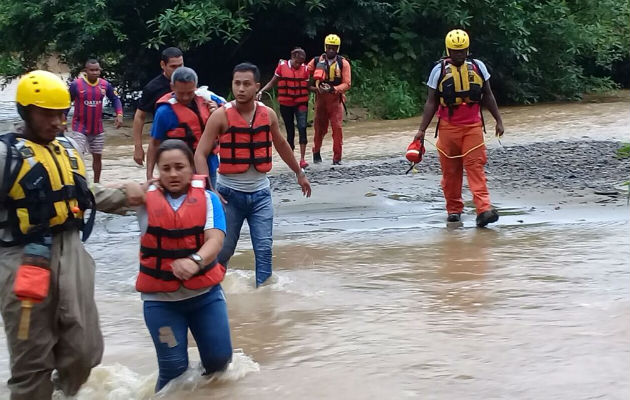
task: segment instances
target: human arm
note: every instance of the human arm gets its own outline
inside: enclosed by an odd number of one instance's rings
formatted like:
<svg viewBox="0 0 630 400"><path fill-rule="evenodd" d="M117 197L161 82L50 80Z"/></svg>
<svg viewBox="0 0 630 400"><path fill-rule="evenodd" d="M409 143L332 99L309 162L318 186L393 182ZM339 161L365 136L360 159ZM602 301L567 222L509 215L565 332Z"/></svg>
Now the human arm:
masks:
<svg viewBox="0 0 630 400"><path fill-rule="evenodd" d="M135 162L139 165L142 166L144 162L145 154L142 143L142 134L146 116L145 112L139 109L137 109L134 115L133 124L133 131L134 153L133 157Z"/></svg>
<svg viewBox="0 0 630 400"><path fill-rule="evenodd" d="M342 70L342 82L338 85L333 87L333 92L342 94L349 90L351 86L351 66L347 60L343 59L342 62L343 65Z"/></svg>
<svg viewBox="0 0 630 400"><path fill-rule="evenodd" d="M148 183L140 184L133 182L128 182L116 185L107 185L95 184L90 188L94 195L97 210L108 213L123 214L126 207L132 207L144 204L146 191L148 187Z"/></svg>
<svg viewBox="0 0 630 400"><path fill-rule="evenodd" d="M298 163L294 156L293 151L284 137L280 132L277 115L272 109L268 109L270 122L270 128L272 136L273 145L281 158L296 175L297 181L301 188L304 195L307 197L311 197L311 189L310 184L303 170L300 168Z"/></svg>
<svg viewBox="0 0 630 400"><path fill-rule="evenodd" d="M220 134L227 129L227 117L225 112L225 108L220 108L212 113L209 118L204 129L204 131L199 141L194 155L195 169L197 174L209 176L209 172L207 162L208 157L211 153ZM212 190L215 188L209 188Z"/></svg>
<svg viewBox="0 0 630 400"><path fill-rule="evenodd" d="M123 113L122 104L120 99L113 87L108 81L107 83L106 95L110 101L113 105L116 113L115 126L118 130L122 124L123 120Z"/></svg>
<svg viewBox="0 0 630 400"><path fill-rule="evenodd" d="M423 140L425 135L425 131L430 123L438 108L438 104L437 99L436 90L430 87L429 87L426 101L424 107L420 126L413 140Z"/></svg>
<svg viewBox="0 0 630 400"><path fill-rule="evenodd" d="M484 107L489 110L492 115L496 121L495 134L500 137L504 134L504 129L502 119L497 105L496 100L491 89L490 82L485 80L483 87L483 92L482 103Z"/></svg>
<svg viewBox="0 0 630 400"><path fill-rule="evenodd" d="M259 90L256 96L256 99L260 101L262 96L262 93L273 87L276 84L280 77L279 76L274 74L272 78L264 87Z"/></svg>

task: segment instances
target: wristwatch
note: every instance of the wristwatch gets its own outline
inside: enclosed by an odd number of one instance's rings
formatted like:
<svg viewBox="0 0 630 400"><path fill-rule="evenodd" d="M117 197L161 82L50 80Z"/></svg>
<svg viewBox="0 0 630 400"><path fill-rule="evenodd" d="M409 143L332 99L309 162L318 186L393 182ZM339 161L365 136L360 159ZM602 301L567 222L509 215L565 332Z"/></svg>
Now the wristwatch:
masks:
<svg viewBox="0 0 630 400"><path fill-rule="evenodd" d="M201 256L197 253L194 253L188 256L188 258L192 260L201 268L203 268L203 257Z"/></svg>
<svg viewBox="0 0 630 400"><path fill-rule="evenodd" d="M306 176L306 171L302 168L301 167L298 173L296 173L296 177L299 177L297 178L304 176Z"/></svg>

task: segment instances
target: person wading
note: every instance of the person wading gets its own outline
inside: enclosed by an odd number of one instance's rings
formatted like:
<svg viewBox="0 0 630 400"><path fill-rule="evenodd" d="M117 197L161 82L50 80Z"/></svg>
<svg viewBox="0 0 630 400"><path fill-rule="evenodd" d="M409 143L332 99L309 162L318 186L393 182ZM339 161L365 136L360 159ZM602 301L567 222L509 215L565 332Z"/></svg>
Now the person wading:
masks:
<svg viewBox="0 0 630 400"><path fill-rule="evenodd" d="M99 62L94 59L89 59L85 64L85 74L72 82L69 88L71 99L74 103L74 113L72 123L72 137L77 142L80 151L84 154L91 153L93 160L94 183L99 183L102 167L102 154L104 146L103 121L103 100L106 96L113 105L116 113L114 125L117 130L123 123L123 115L122 104L112 85L107 80L100 78L101 70Z"/></svg>
<svg viewBox="0 0 630 400"><path fill-rule="evenodd" d="M133 123L133 134L134 150L133 159L140 166L144 165L145 153L142 142L142 135L147 113L154 113L157 101L166 94L171 92L171 74L178 68L184 65L183 54L180 49L174 47L170 47L162 50L160 65L162 72L146 84L142 91L142 95L138 103L138 107L135 113Z"/></svg>
<svg viewBox="0 0 630 400"><path fill-rule="evenodd" d="M66 85L60 78L47 71L33 71L23 76L18 83L16 99L18 112L26 125L22 134L7 133L0 136L0 308L9 349L11 376L8 382L12 400L51 400L54 387L51 374L56 369L55 384L68 396L74 396L90 374L91 369L101 361L103 343L94 296L94 282L95 264L81 242L89 236L94 221L95 209L112 213L122 206L135 206L143 203L144 191L139 184L129 183L119 189L96 186L88 190L83 161L71 140L59 135L70 103L70 95ZM91 208L90 217L84 222L84 212Z"/></svg>
<svg viewBox="0 0 630 400"><path fill-rule="evenodd" d="M254 99L260 87L260 72L254 64L243 63L236 66L233 71L232 90L235 100L218 109L209 119L195 154L195 166L199 174L207 174L207 165L206 160L218 138L220 162L216 190L222 197L225 203L227 233L222 249L217 258L219 263L226 267L236 248L243 222L247 220L255 256L256 287L265 282L272 275L272 248L273 210L270 183L266 173L272 169L272 145L276 150L281 158L296 175L297 181L306 197L310 197L311 191L310 184L304 172L299 166L288 143L280 133L277 116L272 109Z"/></svg>
<svg viewBox="0 0 630 400"><path fill-rule="evenodd" d="M280 112L284 122L287 136L287 140L292 150L295 149L294 141L295 133L295 129L294 118L297 123L297 127L299 134L300 156L300 160L299 164L302 169L309 165L305 160L306 145L308 144L307 135L307 121L309 94L309 89L308 85L309 81L310 73L306 64L305 65L306 54L304 50L298 47L292 50L290 60L280 60L276 69L273 78L257 93L257 100L261 100L262 93L274 86L277 82L278 88L278 102L280 106Z"/></svg>
<svg viewBox="0 0 630 400"><path fill-rule="evenodd" d="M309 62L308 67L313 74L315 86L311 86L310 90L316 93L313 148L313 162L319 164L322 160L320 152L324 136L327 134L329 122L332 128L333 146L333 165L341 164L343 140L343 132L342 128L345 97L345 93L351 87L351 68L349 62L344 58L338 55L341 43L340 37L334 34L330 34L325 39L325 53Z"/></svg>
<svg viewBox="0 0 630 400"><path fill-rule="evenodd" d="M186 67L181 67L174 71L171 77L171 86L172 90L157 101L157 106L151 132L151 139L147 153L147 179L152 179L154 170L156 152L161 142L166 139L178 139L186 142L192 151L196 149L210 114L218 108L217 102L208 101L195 93L198 82L198 77L195 71ZM216 176L210 168L212 160L217 154L210 154L208 161L212 185L216 185Z"/></svg>
<svg viewBox="0 0 630 400"><path fill-rule="evenodd" d="M413 140L423 142L427 128L436 112L438 116L438 140L437 145L442 173L441 184L446 202L447 222L460 222L464 204L462 197L463 172L465 168L469 186L477 212L476 225L482 227L497 221L499 216L491 204L486 182L484 167L487 161L481 111L481 104L488 109L496 121L496 136L502 136L504 132L502 120L489 83L490 75L485 65L479 60L469 57L469 35L461 30L453 30L448 33L445 39L447 57L438 62L431 72L427 84L429 88L420 126Z"/></svg>

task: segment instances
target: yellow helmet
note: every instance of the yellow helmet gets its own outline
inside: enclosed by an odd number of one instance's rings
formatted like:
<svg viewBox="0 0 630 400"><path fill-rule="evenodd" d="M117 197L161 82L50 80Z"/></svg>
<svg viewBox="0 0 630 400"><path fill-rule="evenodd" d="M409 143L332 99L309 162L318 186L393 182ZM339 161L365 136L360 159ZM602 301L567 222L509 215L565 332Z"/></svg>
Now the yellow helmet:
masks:
<svg viewBox="0 0 630 400"><path fill-rule="evenodd" d="M331 34L327 35L324 41L325 46L328 45L340 46L341 44L341 40L339 36L335 34Z"/></svg>
<svg viewBox="0 0 630 400"><path fill-rule="evenodd" d="M449 55L449 49L457 50L468 49L470 42L468 34L464 30L456 29L451 31L447 34L445 39L446 51L447 55Z"/></svg>
<svg viewBox="0 0 630 400"><path fill-rule="evenodd" d="M67 86L58 76L50 72L41 70L35 70L22 76L17 86L16 101L19 105L24 106L32 105L46 109L61 110L68 109L71 103L70 96Z"/></svg>

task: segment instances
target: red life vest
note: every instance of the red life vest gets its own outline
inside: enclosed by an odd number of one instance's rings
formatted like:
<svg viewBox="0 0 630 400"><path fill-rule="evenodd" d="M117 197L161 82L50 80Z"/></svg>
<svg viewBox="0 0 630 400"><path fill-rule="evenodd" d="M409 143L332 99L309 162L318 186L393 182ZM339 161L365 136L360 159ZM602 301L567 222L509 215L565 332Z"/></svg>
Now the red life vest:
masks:
<svg viewBox="0 0 630 400"><path fill-rule="evenodd" d="M257 171L265 173L272 169L272 136L270 130L270 121L267 107L262 102L256 102L256 107L251 125L245 121L237 109L234 102L230 102L224 105L228 122L228 129L218 137L220 146L219 155L220 159L219 174L233 174L246 172L250 165L254 165Z"/></svg>
<svg viewBox="0 0 630 400"><path fill-rule="evenodd" d="M292 106L304 104L308 104L309 98L308 83L310 74L306 64L302 64L297 70L291 66L291 61L280 60L276 72L278 78L278 101L281 105Z"/></svg>
<svg viewBox="0 0 630 400"><path fill-rule="evenodd" d="M178 210L174 211L162 191L153 186L146 192L146 209L148 217L148 225L146 233L141 236L140 259L140 269L136 283L136 291L147 293L176 291L181 285L189 289L199 289L216 285L222 281L227 269L216 260L202 268L195 276L183 282L173 275L171 263L177 259L186 257L198 251L204 243L204 229L206 221L207 205L205 192L204 177L200 176L194 176L185 200Z"/></svg>
<svg viewBox="0 0 630 400"><path fill-rule="evenodd" d="M200 139L210 114L207 102L201 97L196 95L194 99L199 113L197 113L187 106L178 103L173 92L162 96L156 103L158 107L162 104L167 104L171 107L177 118L179 123L178 127L166 132L166 138L171 139L179 139L185 141L194 152Z"/></svg>

